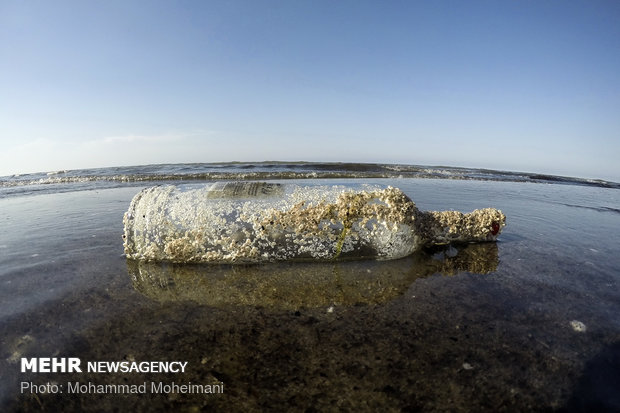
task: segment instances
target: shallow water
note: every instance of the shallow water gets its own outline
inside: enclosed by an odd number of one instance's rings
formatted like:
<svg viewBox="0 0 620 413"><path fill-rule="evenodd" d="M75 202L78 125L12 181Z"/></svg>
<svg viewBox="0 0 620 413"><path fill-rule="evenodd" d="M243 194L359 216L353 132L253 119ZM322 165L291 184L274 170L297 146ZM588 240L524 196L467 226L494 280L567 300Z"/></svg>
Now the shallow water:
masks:
<svg viewBox="0 0 620 413"><path fill-rule="evenodd" d="M394 179L285 181L302 183L345 184L351 182L398 186L423 210L470 210L490 206L503 210L508 222L497 243L424 251L401 260L311 264L280 263L257 266L178 266L136 265L122 257L122 216L139 186L25 195L0 199L0 327L2 342L0 364L0 401L5 411L65 410L69 411L202 409L258 411L262 410L461 411L586 410L598 405L609 410L620 409L616 390L620 381L620 260L615 239L620 228L620 191L603 187L510 182ZM20 373L20 357L78 357L84 360L188 361L186 374L138 373ZM20 382L65 384L70 381L106 384L156 382L224 383L223 394L37 394L20 392Z"/></svg>

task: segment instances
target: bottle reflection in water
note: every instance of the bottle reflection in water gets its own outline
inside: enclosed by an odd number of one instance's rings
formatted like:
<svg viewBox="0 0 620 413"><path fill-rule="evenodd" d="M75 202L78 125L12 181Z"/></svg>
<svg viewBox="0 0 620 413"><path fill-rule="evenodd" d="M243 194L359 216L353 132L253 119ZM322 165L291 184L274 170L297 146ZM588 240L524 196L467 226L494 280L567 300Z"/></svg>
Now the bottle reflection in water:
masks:
<svg viewBox="0 0 620 413"><path fill-rule="evenodd" d="M495 242L437 247L430 250L417 251L405 258L387 261L367 260L363 261L303 263L295 262L278 262L261 265L243 265L179 264L163 262L148 262L141 260L127 260L128 271L132 279L134 288L145 296L159 302L190 302L217 307L232 305L294 310L301 308L309 308L363 304L381 304L397 298L407 291L416 279L437 274L451 276L463 271L478 274L486 274L498 270L498 249Z"/></svg>

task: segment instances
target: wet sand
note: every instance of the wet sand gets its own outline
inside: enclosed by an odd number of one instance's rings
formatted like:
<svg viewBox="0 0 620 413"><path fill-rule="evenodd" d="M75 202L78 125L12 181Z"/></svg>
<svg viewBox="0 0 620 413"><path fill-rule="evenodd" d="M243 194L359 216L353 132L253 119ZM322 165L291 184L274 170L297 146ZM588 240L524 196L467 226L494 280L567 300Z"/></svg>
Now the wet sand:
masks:
<svg viewBox="0 0 620 413"><path fill-rule="evenodd" d="M138 268L122 256L122 215L137 188L91 191L0 200L6 230L3 237L1 332L0 400L3 411L171 411L585 411L597 407L620 410L617 392L620 380L620 300L617 259L605 229L618 223L620 215L572 207L548 208L570 192L553 194L552 200L535 198L537 186L411 183L407 191L422 209L440 209L448 204L466 210L491 205L477 193L507 188L492 205L504 209L509 223L495 248L483 247L483 255L458 246L455 250L431 251L391 263L352 263L291 269L289 264L245 268L218 267L217 273L205 274L209 267ZM137 373L20 373L20 357L78 357L83 361L188 361L185 374ZM223 384L222 394L21 394L20 382L40 384L74 382L104 384L140 384L145 382ZM313 290L314 281L301 286L289 278L305 272L324 284ZM566 239L566 228L574 222L579 238ZM587 331L577 331L571 321L584 323ZM218 292L207 301L200 289ZM194 275L201 273L213 279L196 282ZM24 228L25 216L37 217ZM251 278L262 271L268 278Z"/></svg>

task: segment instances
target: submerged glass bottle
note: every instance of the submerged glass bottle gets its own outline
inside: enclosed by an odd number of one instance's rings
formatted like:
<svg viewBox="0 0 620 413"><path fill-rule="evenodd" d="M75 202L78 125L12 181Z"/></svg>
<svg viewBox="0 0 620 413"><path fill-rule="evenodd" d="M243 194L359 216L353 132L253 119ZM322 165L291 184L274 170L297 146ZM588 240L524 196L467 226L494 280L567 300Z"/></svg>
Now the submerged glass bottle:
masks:
<svg viewBox="0 0 620 413"><path fill-rule="evenodd" d="M406 256L424 245L448 243L454 241L482 241L495 240L505 221L505 216L499 211L492 209L478 210L466 215L455 211L437 212L420 212L412 201L398 188L364 185L356 187L334 186L311 186L258 182L221 182L207 185L169 185L146 188L136 195L124 217L124 241L125 253L128 258L153 261L233 263L250 263L287 260L321 260L373 258L378 259L394 259Z"/></svg>

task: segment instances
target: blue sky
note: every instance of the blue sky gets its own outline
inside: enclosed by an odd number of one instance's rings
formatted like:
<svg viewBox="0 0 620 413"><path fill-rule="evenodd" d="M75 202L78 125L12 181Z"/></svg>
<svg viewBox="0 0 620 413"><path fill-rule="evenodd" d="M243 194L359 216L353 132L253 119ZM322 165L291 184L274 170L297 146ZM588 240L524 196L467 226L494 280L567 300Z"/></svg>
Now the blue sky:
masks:
<svg viewBox="0 0 620 413"><path fill-rule="evenodd" d="M157 163L282 160L380 162L461 166L550 173L620 181L620 1L248 1L0 1L0 175L64 169Z"/></svg>

